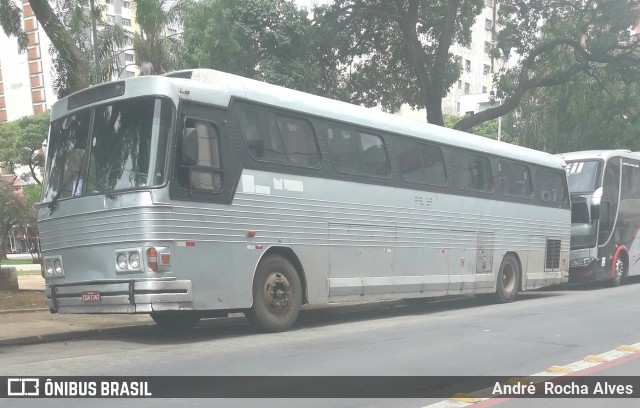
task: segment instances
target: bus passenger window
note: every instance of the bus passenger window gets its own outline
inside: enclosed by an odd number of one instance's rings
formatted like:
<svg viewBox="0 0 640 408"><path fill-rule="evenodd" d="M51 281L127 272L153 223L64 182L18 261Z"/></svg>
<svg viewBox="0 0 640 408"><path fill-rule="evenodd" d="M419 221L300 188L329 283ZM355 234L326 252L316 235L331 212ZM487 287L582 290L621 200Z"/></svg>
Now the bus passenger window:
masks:
<svg viewBox="0 0 640 408"><path fill-rule="evenodd" d="M368 134L336 126L330 126L328 132L329 149L333 166L339 171L384 177L388 176L390 169L390 165L388 160L385 146L381 137L377 135Z"/></svg>
<svg viewBox="0 0 640 408"><path fill-rule="evenodd" d="M458 188L465 190L471 190L489 192L493 191L493 178L490 161L487 157L474 154L464 151L456 151L454 153L454 160L456 172L455 181Z"/></svg>
<svg viewBox="0 0 640 408"><path fill-rule="evenodd" d="M242 113L242 132L250 156L257 160L262 160L308 167L317 167L322 162L314 131L309 122L289 116L280 115L270 111L263 110L245 109Z"/></svg>
<svg viewBox="0 0 640 408"><path fill-rule="evenodd" d="M442 186L446 184L446 173L442 151L439 147L432 145L411 140L397 139L394 144L398 155L398 159L402 178L406 181L412 182L423 183L438 186Z"/></svg>

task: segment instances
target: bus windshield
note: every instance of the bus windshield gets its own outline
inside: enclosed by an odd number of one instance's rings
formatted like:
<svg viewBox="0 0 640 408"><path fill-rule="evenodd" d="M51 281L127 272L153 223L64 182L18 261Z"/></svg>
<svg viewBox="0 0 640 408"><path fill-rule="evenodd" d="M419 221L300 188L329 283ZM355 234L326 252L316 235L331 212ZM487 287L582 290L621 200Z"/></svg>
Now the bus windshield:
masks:
<svg viewBox="0 0 640 408"><path fill-rule="evenodd" d="M591 160L587 161L577 161L567 162L567 179L569 191L571 193L592 193L599 187L599 183L601 178L602 162L598 160Z"/></svg>
<svg viewBox="0 0 640 408"><path fill-rule="evenodd" d="M163 184L165 179L165 161L173 109L169 101L153 97L144 97L120 101L84 110L51 122L43 202L48 202L63 198L91 195Z"/></svg>

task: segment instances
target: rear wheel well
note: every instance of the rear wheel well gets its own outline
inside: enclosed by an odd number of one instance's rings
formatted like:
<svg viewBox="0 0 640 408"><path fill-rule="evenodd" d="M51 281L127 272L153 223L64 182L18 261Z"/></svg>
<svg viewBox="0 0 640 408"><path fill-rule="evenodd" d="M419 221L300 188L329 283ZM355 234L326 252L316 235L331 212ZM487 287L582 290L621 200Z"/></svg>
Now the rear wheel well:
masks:
<svg viewBox="0 0 640 408"><path fill-rule="evenodd" d="M263 255L261 260L266 258L271 255L278 255L283 257L291 263L295 269L300 279L302 287L302 304L308 303L307 296L307 284L304 269L298 257L292 249L288 247L283 247L275 246L267 249Z"/></svg>

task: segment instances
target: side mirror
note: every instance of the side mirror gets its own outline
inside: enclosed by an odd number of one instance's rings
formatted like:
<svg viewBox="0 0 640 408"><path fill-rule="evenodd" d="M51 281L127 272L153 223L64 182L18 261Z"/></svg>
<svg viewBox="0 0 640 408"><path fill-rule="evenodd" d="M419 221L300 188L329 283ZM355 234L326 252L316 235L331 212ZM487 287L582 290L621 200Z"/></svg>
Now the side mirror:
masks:
<svg viewBox="0 0 640 408"><path fill-rule="evenodd" d="M183 165L190 166L196 165L198 161L198 136L195 128L185 128L182 139L182 149L181 162Z"/></svg>
<svg viewBox="0 0 640 408"><path fill-rule="evenodd" d="M592 195L592 200L590 208L591 218L592 222L597 220L600 219L600 212L601 202L603 194L603 187L599 187Z"/></svg>

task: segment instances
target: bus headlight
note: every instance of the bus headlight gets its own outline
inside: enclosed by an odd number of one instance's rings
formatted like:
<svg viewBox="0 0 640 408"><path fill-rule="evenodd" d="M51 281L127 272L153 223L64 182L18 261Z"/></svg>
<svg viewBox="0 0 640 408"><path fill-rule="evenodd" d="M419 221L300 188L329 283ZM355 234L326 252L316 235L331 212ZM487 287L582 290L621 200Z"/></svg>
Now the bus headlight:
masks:
<svg viewBox="0 0 640 408"><path fill-rule="evenodd" d="M61 275L63 272L63 270L61 262L59 259L56 259L53 264L53 269L56 275Z"/></svg>
<svg viewBox="0 0 640 408"><path fill-rule="evenodd" d="M134 252L129 255L129 264L132 269L138 269L140 265L140 257L139 253L135 252Z"/></svg>
<svg viewBox="0 0 640 408"><path fill-rule="evenodd" d="M53 265L51 261L47 261L46 263L45 261L45 277L53 277L54 272Z"/></svg>
<svg viewBox="0 0 640 408"><path fill-rule="evenodd" d="M116 263L118 268L123 270L127 269L127 258L125 254L121 253L117 255Z"/></svg>

